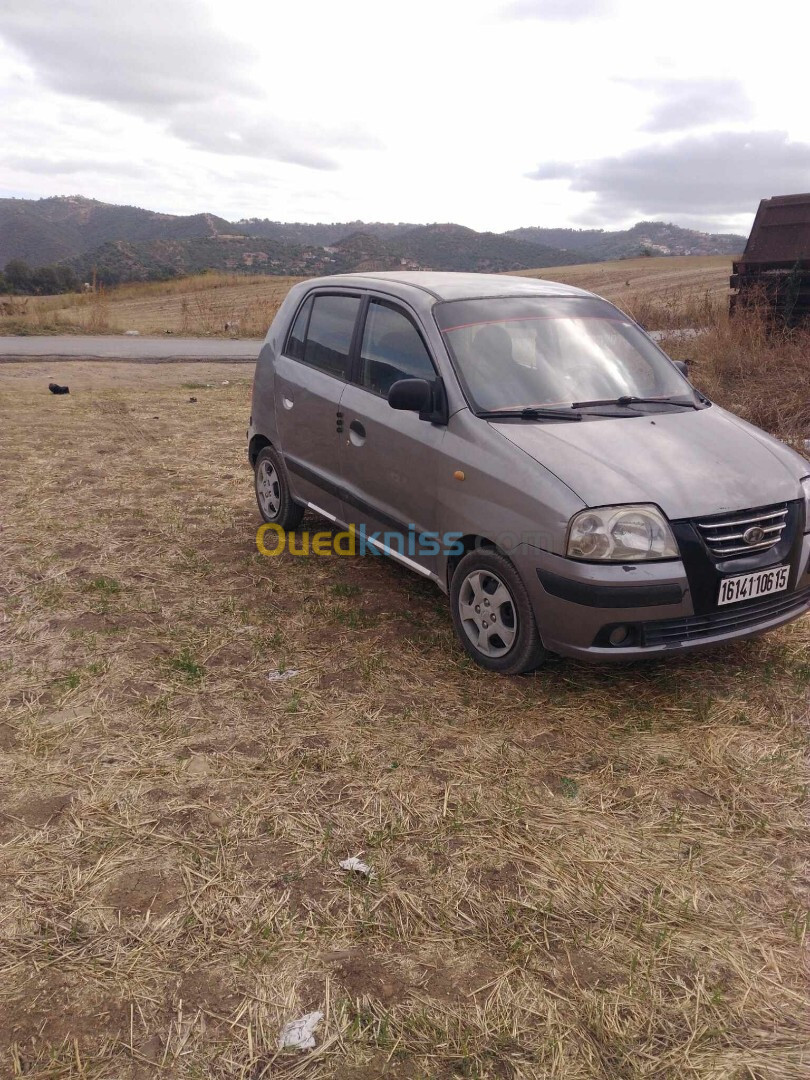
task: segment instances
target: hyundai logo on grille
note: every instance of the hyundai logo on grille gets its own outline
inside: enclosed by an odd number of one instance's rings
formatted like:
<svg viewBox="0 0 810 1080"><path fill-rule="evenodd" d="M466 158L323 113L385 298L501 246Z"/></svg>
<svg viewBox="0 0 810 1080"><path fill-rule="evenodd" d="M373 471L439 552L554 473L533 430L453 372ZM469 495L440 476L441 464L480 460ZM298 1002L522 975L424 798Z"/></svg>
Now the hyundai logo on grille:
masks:
<svg viewBox="0 0 810 1080"><path fill-rule="evenodd" d="M761 542L765 536L764 530L758 526L753 526L744 531L742 538L748 545L755 545Z"/></svg>

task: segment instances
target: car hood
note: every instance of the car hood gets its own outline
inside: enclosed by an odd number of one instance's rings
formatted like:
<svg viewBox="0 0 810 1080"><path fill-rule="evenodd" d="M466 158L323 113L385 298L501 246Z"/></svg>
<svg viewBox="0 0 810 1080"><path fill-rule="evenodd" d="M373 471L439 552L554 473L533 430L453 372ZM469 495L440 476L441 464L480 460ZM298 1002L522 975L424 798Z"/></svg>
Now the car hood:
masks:
<svg viewBox="0 0 810 1080"><path fill-rule="evenodd" d="M800 497L799 478L810 470L806 462L782 443L715 405L705 409L649 414L642 417L614 418L568 423L497 423L497 431L556 475L589 506L634 503L656 503L671 520L759 507Z"/></svg>

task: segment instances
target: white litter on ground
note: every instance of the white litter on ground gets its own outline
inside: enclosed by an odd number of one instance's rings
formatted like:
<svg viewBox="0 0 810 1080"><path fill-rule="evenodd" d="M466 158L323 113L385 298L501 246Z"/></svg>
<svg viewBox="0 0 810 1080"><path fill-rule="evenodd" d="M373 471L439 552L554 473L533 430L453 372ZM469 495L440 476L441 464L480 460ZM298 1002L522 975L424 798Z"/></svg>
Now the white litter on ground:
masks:
<svg viewBox="0 0 810 1080"><path fill-rule="evenodd" d="M279 1048L293 1047L303 1050L313 1049L316 1045L314 1035L315 1029L323 1018L323 1014L319 1010L305 1015L299 1019L286 1023L281 1031L279 1041Z"/></svg>
<svg viewBox="0 0 810 1080"><path fill-rule="evenodd" d="M268 680L272 682L277 681L283 681L295 677L301 673L298 669L287 669L283 670L275 669L268 673Z"/></svg>
<svg viewBox="0 0 810 1080"><path fill-rule="evenodd" d="M140 332L137 330L128 330L124 332L125 336L140 336Z"/></svg>
<svg viewBox="0 0 810 1080"><path fill-rule="evenodd" d="M370 866L355 856L339 862L340 868L346 871L355 872L365 877L370 878L373 872Z"/></svg>

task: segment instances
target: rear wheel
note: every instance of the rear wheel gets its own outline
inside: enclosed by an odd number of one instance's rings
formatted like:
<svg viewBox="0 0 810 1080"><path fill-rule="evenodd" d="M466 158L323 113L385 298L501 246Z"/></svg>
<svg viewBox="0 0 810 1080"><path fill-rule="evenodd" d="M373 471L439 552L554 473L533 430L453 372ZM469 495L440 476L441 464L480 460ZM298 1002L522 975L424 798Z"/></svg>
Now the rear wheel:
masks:
<svg viewBox="0 0 810 1080"><path fill-rule="evenodd" d="M450 592L451 613L459 641L470 656L482 667L505 674L517 674L533 670L541 664L546 656L535 622L528 593L512 563L503 555L492 549L482 549L468 553L459 563L452 578Z"/></svg>
<svg viewBox="0 0 810 1080"><path fill-rule="evenodd" d="M306 510L292 499L286 469L280 454L270 445L262 448L256 460L255 471L255 489L257 502L260 513L265 522L278 525L286 531L297 529Z"/></svg>

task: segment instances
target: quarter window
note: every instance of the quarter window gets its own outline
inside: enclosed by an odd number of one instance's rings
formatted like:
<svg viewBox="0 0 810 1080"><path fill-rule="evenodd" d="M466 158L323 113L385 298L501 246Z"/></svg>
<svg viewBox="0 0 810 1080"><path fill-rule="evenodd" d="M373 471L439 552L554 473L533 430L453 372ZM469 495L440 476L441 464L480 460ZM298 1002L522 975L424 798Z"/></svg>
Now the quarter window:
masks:
<svg viewBox="0 0 810 1080"><path fill-rule="evenodd" d="M303 362L341 379L345 379L348 359L360 300L356 297L337 295L319 295L314 297L303 353Z"/></svg>
<svg viewBox="0 0 810 1080"><path fill-rule="evenodd" d="M289 337L286 350L286 355L297 360L303 360L307 326L312 306L312 297L310 296L300 308Z"/></svg>
<svg viewBox="0 0 810 1080"><path fill-rule="evenodd" d="M401 378L419 378L431 381L436 377L433 365L423 342L413 323L400 311L382 302L372 300L368 308L362 343L360 381L362 386L375 393L386 395L392 384Z"/></svg>

